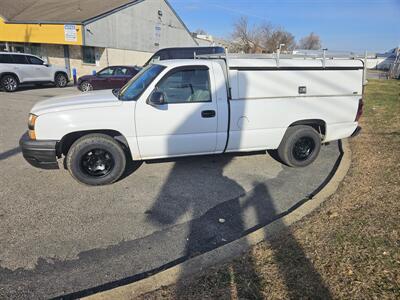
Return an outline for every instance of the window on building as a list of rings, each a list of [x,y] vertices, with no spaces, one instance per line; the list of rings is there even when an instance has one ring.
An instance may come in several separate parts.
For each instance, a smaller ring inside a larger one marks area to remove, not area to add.
[[[21,53],[25,53],[25,48],[23,44],[13,44],[12,49],[13,52]]]
[[[40,44],[27,44],[29,45],[25,45],[24,53],[27,53],[35,55],[41,57],[42,55],[42,49]]]
[[[208,70],[203,68],[199,69],[194,69],[178,71],[170,75],[161,82],[158,87],[159,91],[164,93],[167,103],[180,103],[203,102],[207,102],[211,101],[211,97],[210,84]]]
[[[91,64],[95,64],[96,63],[95,48],[93,47],[82,47],[82,57],[83,63]]]

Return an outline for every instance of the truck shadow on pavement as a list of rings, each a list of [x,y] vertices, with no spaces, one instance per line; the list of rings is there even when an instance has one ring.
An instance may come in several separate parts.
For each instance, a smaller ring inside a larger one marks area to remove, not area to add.
[[[285,282],[286,287],[291,299],[296,299],[300,297],[331,299],[331,295],[323,280],[305,254],[302,248],[288,228],[279,219],[287,213],[279,213],[275,207],[274,199],[269,190],[269,186],[283,179],[278,177],[266,182],[253,182],[254,189],[246,194],[238,183],[224,176],[223,171],[225,166],[229,164],[231,157],[229,156],[224,158],[222,163],[216,165],[217,170],[213,170],[212,177],[218,175],[225,180],[224,187],[243,190],[243,195],[219,205],[192,222],[187,238],[185,257],[189,259],[196,256],[238,239],[276,220],[280,223],[279,237],[285,239],[287,248],[283,248],[277,236],[266,236],[266,241],[272,249],[275,262]],[[176,184],[176,178],[181,178],[180,185],[185,186],[191,182],[191,178],[183,179],[179,174],[187,167],[177,162],[174,167],[160,195],[152,208],[149,218],[153,223],[172,224],[184,214],[189,211],[196,215],[197,203],[189,201],[178,207],[173,198],[163,197],[169,194],[170,186]],[[256,258],[251,258],[250,263],[237,270],[232,266],[229,271],[229,278],[237,278],[245,276],[245,282],[226,282],[226,290],[231,290],[233,285],[237,285],[237,296],[241,299],[262,299],[268,296],[263,293],[261,284],[262,280],[256,266]],[[190,298],[197,296],[188,294],[188,286],[193,278],[188,280],[187,274],[192,273],[184,267],[182,271],[182,276],[177,282],[176,297]]]
[[[285,179],[281,177],[284,172],[280,171],[277,177],[262,182],[254,180],[252,184],[252,190],[246,193],[245,188],[234,180],[224,175],[224,170],[230,163],[233,157],[229,155],[221,156],[208,176],[220,181],[216,186],[215,191],[211,190],[209,185],[204,185],[203,178],[195,176],[198,170],[192,170],[193,175],[186,178],[180,176],[187,167],[184,163],[176,162],[151,209],[149,216],[149,221],[159,225],[173,224],[186,214],[191,214],[195,218],[191,221],[187,236],[184,257],[188,259],[238,239],[279,219],[305,202],[300,200],[297,205],[284,212],[279,212],[272,191],[276,192],[276,185],[281,186]],[[306,255],[289,228],[282,223],[282,229],[279,234],[284,237],[290,247],[283,250],[278,240],[266,234],[266,240],[272,248],[274,255],[274,259],[284,280],[288,292],[291,298],[311,298],[332,299],[331,295],[323,280]],[[204,198],[201,192],[197,195],[197,199],[192,201],[190,195],[190,186],[196,186],[199,192],[199,187],[203,186],[205,191],[218,197],[223,191],[218,190],[218,186],[231,190],[237,190],[240,196],[220,204],[203,214],[198,202]],[[262,280],[255,265],[255,258],[245,267],[248,280],[246,286],[251,288],[237,289],[239,299],[262,299],[266,297],[263,293],[261,284]],[[187,265],[182,265],[181,276],[176,285],[176,298],[185,297],[191,289],[187,287],[188,275],[193,274]],[[185,120],[179,127],[174,134],[178,135],[186,133],[186,128],[190,128],[190,120],[197,117],[196,112]],[[236,116],[246,115],[246,102],[241,106],[236,106]],[[240,135],[239,139],[232,144],[233,149],[242,143],[244,131],[239,131]],[[173,134],[168,141],[168,148],[173,152],[175,139]],[[224,87],[216,86],[216,94],[225,93]],[[179,193],[172,193],[172,186],[177,186]],[[244,270],[230,270],[238,275]],[[229,120],[231,127],[236,120]],[[186,297],[191,298],[197,296],[193,294]],[[274,157],[275,150],[269,153]],[[229,149],[229,133],[227,148]],[[228,131],[233,130],[228,126]],[[227,286],[228,291],[231,286]]]
[[[20,153],[21,153],[21,149],[20,147],[16,147],[14,148],[4,152],[0,153],[0,161],[3,160],[5,160]]]

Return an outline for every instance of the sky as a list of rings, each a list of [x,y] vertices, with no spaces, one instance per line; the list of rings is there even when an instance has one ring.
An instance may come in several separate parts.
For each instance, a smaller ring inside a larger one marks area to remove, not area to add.
[[[327,48],[332,51],[354,51],[362,53],[366,50],[372,52],[384,52],[400,45],[400,0],[258,0],[168,0],[191,31],[202,29],[211,35],[224,38],[229,37],[232,31],[234,22],[242,16],[248,17],[250,24],[269,23],[275,26],[280,26],[294,35],[297,41],[311,32],[318,34],[321,38],[323,48]]]

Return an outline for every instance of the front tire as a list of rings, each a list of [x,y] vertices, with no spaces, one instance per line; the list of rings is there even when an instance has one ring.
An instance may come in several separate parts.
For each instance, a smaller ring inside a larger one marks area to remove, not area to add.
[[[68,83],[68,79],[66,75],[62,73],[58,73],[55,78],[55,83],[57,87],[62,88],[66,87]]]
[[[95,186],[111,184],[118,180],[124,172],[126,167],[126,156],[120,144],[110,136],[102,134],[89,134],[78,139],[71,147],[66,157],[66,166],[73,178],[86,185]]]
[[[15,76],[11,75],[6,75],[1,78],[0,85],[6,92],[14,92],[18,89],[19,85],[19,81],[18,80]]]
[[[88,92],[93,90],[93,86],[87,81],[83,81],[80,85],[79,87],[82,92]]]
[[[304,167],[309,165],[315,161],[320,151],[321,145],[321,138],[317,131],[310,126],[300,125],[298,126],[290,127],[286,132],[278,149],[278,155],[281,160],[287,165],[293,167]]]

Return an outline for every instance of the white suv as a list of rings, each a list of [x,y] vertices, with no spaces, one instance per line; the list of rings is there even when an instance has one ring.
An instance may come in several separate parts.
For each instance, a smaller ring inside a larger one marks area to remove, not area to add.
[[[41,59],[39,57],[28,54],[4,52],[0,52],[0,88],[2,87],[7,92],[13,92],[17,90],[20,84],[31,83],[41,84],[42,83],[53,83],[59,87],[63,87],[67,86],[69,79],[66,68],[54,66],[47,64]]]

